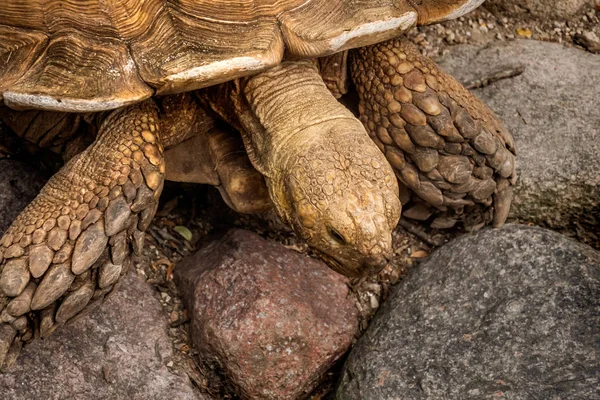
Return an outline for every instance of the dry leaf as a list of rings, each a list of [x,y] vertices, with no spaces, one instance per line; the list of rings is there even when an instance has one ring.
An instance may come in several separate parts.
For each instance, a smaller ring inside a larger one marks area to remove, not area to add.
[[[190,347],[186,344],[184,344],[179,350],[181,351],[179,352],[186,353],[190,351]]]
[[[168,266],[165,276],[165,280],[168,281],[172,280],[172,275],[174,268],[175,264],[174,263],[170,263]]]
[[[190,230],[187,227],[183,226],[176,226],[172,229],[184,238],[185,240],[190,241],[192,240],[192,234]]]
[[[154,261],[153,265],[157,266],[160,265],[167,265],[171,264],[171,262],[168,258],[164,257],[159,259],[155,261]]]
[[[428,252],[424,250],[416,250],[418,251],[414,251],[410,256],[412,258],[424,258],[428,256]]]
[[[175,222],[165,218],[161,218],[160,221],[161,224],[165,226],[172,227],[170,228],[177,226],[177,224]]]
[[[167,258],[161,258],[155,261],[151,264],[151,268],[155,271],[156,271],[159,265],[164,265],[168,266],[172,264],[172,262]]]
[[[527,38],[531,38],[532,36],[532,32],[530,29],[526,28],[520,28],[516,29],[516,32],[519,36]]]

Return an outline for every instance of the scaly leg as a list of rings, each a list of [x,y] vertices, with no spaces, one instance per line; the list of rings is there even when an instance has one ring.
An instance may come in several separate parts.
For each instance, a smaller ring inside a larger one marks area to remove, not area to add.
[[[482,225],[493,220],[495,226],[502,225],[507,218],[512,196],[512,185],[516,180],[514,159],[515,151],[512,137],[502,126],[501,122],[488,107],[426,57],[407,38],[400,38],[352,51],[350,70],[360,98],[359,111],[361,120],[372,138],[393,167],[400,182],[412,189],[422,200],[438,210],[432,225],[436,227],[450,227],[460,220],[468,228]],[[410,206],[404,210],[410,215]]]
[[[272,205],[263,176],[253,167],[249,160],[241,138],[238,133],[215,127],[205,132],[201,131],[190,138],[165,151],[164,155],[167,166],[165,179],[180,182],[187,182],[209,184],[217,187],[227,205],[237,212],[244,213],[260,213],[268,210]]]
[[[73,158],[56,174],[51,178],[39,194],[16,219],[0,241],[0,369],[15,360],[22,345],[38,337],[45,337],[86,308],[101,301],[125,272],[131,248],[138,253],[143,245],[144,232],[148,227],[155,212],[162,189],[165,168],[156,109],[152,102],[148,101],[134,106],[112,112],[102,124],[95,142],[86,150]]]

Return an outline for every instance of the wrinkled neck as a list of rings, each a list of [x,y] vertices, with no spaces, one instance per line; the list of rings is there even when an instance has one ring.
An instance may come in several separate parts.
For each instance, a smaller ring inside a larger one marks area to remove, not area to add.
[[[277,67],[250,78],[246,82],[243,93],[258,122],[262,129],[253,133],[253,141],[261,146],[261,152],[268,152],[274,161],[273,165],[292,165],[294,156],[324,140],[332,121],[343,119],[354,119],[353,115],[334,98],[323,82],[314,62],[305,60],[304,61],[286,62]]]

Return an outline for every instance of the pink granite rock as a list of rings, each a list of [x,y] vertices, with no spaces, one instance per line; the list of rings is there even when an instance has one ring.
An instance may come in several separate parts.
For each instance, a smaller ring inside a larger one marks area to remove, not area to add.
[[[288,249],[277,243],[268,241],[255,234],[241,230],[232,230],[220,239],[208,243],[195,254],[178,265],[175,272],[175,278],[191,316],[192,339],[204,362],[218,367],[240,397],[250,399],[301,399],[315,388],[331,365],[348,350],[358,329],[356,311],[353,300],[348,294],[346,278],[332,271],[322,262]]]

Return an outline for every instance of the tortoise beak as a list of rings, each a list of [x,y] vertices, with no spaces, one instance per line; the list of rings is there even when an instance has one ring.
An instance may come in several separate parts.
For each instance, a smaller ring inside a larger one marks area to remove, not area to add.
[[[374,275],[380,272],[391,260],[391,255],[385,254],[381,254],[376,256],[372,256],[366,259],[361,263],[352,264],[350,263],[341,261],[333,257],[319,251],[315,251],[319,256],[330,268],[339,273],[350,278],[359,278]]]

